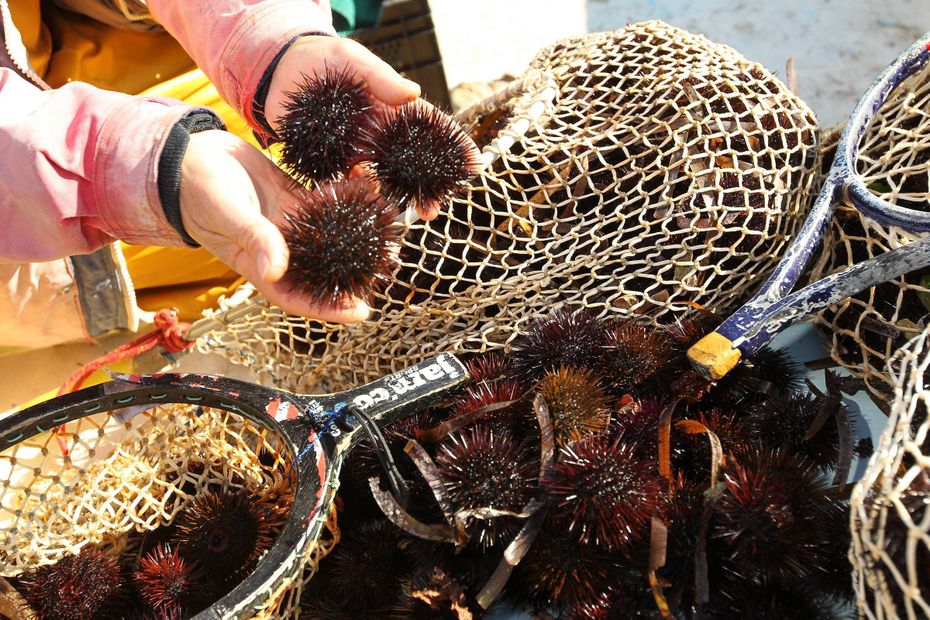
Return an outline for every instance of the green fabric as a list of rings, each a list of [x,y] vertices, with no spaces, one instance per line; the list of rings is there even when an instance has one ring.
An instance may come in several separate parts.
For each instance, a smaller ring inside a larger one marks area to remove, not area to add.
[[[334,25],[339,35],[346,35],[356,30],[371,27],[377,23],[383,0],[331,0],[331,8],[333,13]]]

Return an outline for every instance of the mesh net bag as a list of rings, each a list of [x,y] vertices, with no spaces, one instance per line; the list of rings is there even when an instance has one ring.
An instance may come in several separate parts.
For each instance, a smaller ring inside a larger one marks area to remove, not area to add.
[[[887,371],[887,362],[895,352],[924,327],[930,307],[930,269],[921,269],[862,292],[819,314],[815,322],[824,329],[830,340],[832,357],[858,377],[863,378],[870,392],[882,400],[891,395],[891,378]],[[861,143],[858,170],[871,190],[885,200],[909,208],[927,210],[930,199],[930,67],[926,67],[899,86],[878,113]],[[864,260],[902,246],[926,235],[881,225],[861,214],[851,204],[842,202],[837,206],[836,215],[824,236],[823,251],[812,269],[812,279],[816,280]],[[831,162],[837,131],[824,139],[824,162]]]
[[[888,423],[864,476],[854,488],[851,499],[853,580],[859,609],[865,617],[873,619],[930,617],[930,479],[930,463],[926,457],[930,452],[930,421],[927,417],[930,394],[930,330],[924,330],[893,357],[888,369],[894,391],[894,399]]]
[[[11,578],[77,553],[88,544],[122,560],[138,552],[139,538],[133,532],[146,532],[174,521],[180,512],[204,491],[244,491],[259,500],[287,508],[293,497],[294,474],[274,435],[238,416],[224,411],[175,404],[152,408],[135,415],[128,410],[78,420],[0,452],[0,576]],[[273,595],[262,608],[254,610],[254,618],[298,617],[302,586],[314,575],[319,562],[337,542],[339,534],[333,515],[318,545],[307,556],[302,578]]]
[[[612,313],[635,314],[651,321],[670,322],[693,302],[723,314],[736,306],[767,273],[800,224],[819,163],[818,136],[813,112],[769,72],[727,47],[658,22],[646,22],[615,31],[566,40],[540,52],[526,73],[502,92],[458,115],[483,151],[484,170],[436,221],[408,223],[392,284],[374,298],[371,318],[361,325],[341,326],[309,321],[257,304],[255,312],[214,333],[202,346],[263,373],[280,388],[336,390],[381,376],[437,351],[476,352],[507,346],[534,317],[555,307],[587,308],[600,317]]]

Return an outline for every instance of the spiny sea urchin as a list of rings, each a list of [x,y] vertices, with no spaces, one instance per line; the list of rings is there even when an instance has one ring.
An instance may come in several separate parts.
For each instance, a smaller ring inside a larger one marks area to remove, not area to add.
[[[619,589],[622,581],[628,571],[627,562],[620,554],[611,553],[602,547],[594,545],[580,545],[558,525],[546,524],[529,551],[517,567],[505,590],[505,596],[513,602],[525,608],[540,610],[557,610],[562,612],[587,606],[596,606]]]
[[[387,280],[395,263],[394,252],[400,236],[400,228],[395,224],[396,206],[378,194],[370,184],[361,178],[322,185],[311,192],[300,192],[303,201],[294,215],[288,214],[282,231],[290,249],[290,263],[283,280],[293,290],[305,295],[314,303],[338,307],[345,297],[366,298]]]
[[[435,462],[451,505],[456,512],[490,508],[518,512],[532,499],[537,483],[539,464],[527,442],[518,442],[510,433],[496,431],[483,423],[460,432],[455,433],[442,443]],[[475,542],[481,547],[488,548],[501,543],[503,538],[514,533],[519,526],[506,517],[474,519]]]
[[[610,421],[610,413],[606,406],[608,401],[592,370],[585,368],[560,368],[548,371],[539,384],[539,390],[546,402],[556,442],[560,447],[605,431]]]
[[[767,347],[763,347],[740,364],[714,385],[707,395],[705,402],[728,406],[757,402],[769,396],[787,395],[797,391],[802,385],[803,370],[790,354],[783,350]]]
[[[614,414],[611,425],[609,435],[615,438],[619,437],[622,442],[633,447],[637,459],[654,461],[657,457],[658,451],[659,422],[668,403],[657,400],[633,401],[631,406],[626,407]],[[674,452],[678,447],[673,441],[672,448]]]
[[[384,194],[400,202],[414,201],[423,209],[444,202],[466,187],[466,183],[476,174],[478,167],[478,151],[474,144],[453,119],[423,100],[418,100],[394,109],[384,110],[376,115],[371,127],[362,133],[362,151]]]
[[[628,320],[617,320],[606,331],[602,362],[605,368],[605,375],[614,389],[620,393],[631,392],[657,374],[666,375],[677,356],[673,342],[667,330],[649,325],[638,324]]]
[[[413,572],[411,555],[407,549],[410,542],[399,529],[386,520],[381,519],[362,524],[344,533],[339,545],[322,562],[319,575],[313,580],[301,600],[302,617],[329,617],[335,609],[341,612],[339,617],[383,617],[404,595],[404,586]]]
[[[160,615],[179,616],[198,612],[208,602],[206,580],[197,563],[183,558],[177,549],[167,545],[159,545],[146,555],[140,558],[133,576],[133,580],[141,598],[152,610]]]
[[[301,184],[331,180],[349,171],[360,160],[359,143],[361,134],[368,126],[372,117],[373,100],[366,86],[347,67],[341,70],[328,66],[322,75],[303,75],[295,90],[289,93],[284,104],[285,113],[281,118],[277,136],[282,139],[281,163]]]
[[[479,354],[467,362],[466,365],[470,375],[475,382],[490,381],[495,381],[512,378],[514,371],[513,365],[511,359],[495,352]]]
[[[573,312],[562,308],[545,318],[535,320],[529,327],[521,339],[514,345],[513,352],[514,362],[520,377],[528,383],[536,383],[546,371],[556,369],[561,366],[596,368],[601,357],[605,336],[604,326],[594,315],[585,310]]]
[[[522,387],[519,382],[511,379],[504,379],[496,381],[483,381],[469,385],[453,403],[451,412],[456,416],[463,415],[480,408],[499,403],[503,403],[520,399],[522,395]],[[494,411],[481,418],[488,420],[498,417],[501,411]]]
[[[835,467],[839,458],[839,435],[836,420],[832,415],[808,441],[805,437],[812,424],[826,405],[825,399],[821,399],[809,394],[797,394],[792,396],[770,398],[750,408],[747,422],[751,430],[753,439],[760,445],[773,449],[785,447],[796,453],[807,457],[824,470],[828,470]]]
[[[758,583],[751,580],[744,580],[740,586],[730,586],[725,590],[714,593],[709,604],[701,607],[699,617],[711,620],[730,620],[734,618],[746,618],[792,620],[838,620],[846,616],[837,613],[838,606],[837,601],[813,588],[808,588],[801,584],[786,585],[778,583]]]
[[[55,564],[41,567],[21,576],[19,580],[24,596],[40,620],[91,620],[108,609],[121,594],[123,581],[117,559],[90,547],[85,547],[79,554],[64,557]]]
[[[241,577],[251,571],[258,558],[271,547],[281,526],[286,518],[286,510],[263,501],[246,490],[235,492],[208,492],[197,497],[182,511],[177,520],[175,539],[184,558],[199,562],[203,570],[211,580],[219,584]]]
[[[604,437],[593,437],[562,449],[558,461],[552,465],[542,480],[542,485],[551,499],[550,515],[554,523],[559,524],[580,543],[601,546],[609,550],[618,550],[645,533],[661,495],[661,489],[654,461],[637,458],[634,446],[615,439]]]
[[[835,541],[822,524],[844,520],[845,509],[821,471],[815,464],[786,450],[772,451],[763,449],[748,451],[732,460],[724,470],[723,491],[714,505],[714,517],[710,536],[724,546],[729,557],[744,576],[754,575],[787,584],[798,583],[821,577],[828,567],[843,563],[831,561],[831,554],[846,554],[846,548],[836,549]]]

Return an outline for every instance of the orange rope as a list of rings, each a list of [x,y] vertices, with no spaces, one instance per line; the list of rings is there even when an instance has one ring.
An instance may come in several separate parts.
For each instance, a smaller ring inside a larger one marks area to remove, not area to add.
[[[191,327],[189,323],[179,321],[177,308],[158,310],[153,321],[156,329],[120,346],[96,359],[89,362],[70,375],[59,388],[57,396],[78,390],[91,374],[102,367],[120,361],[136,357],[158,345],[171,353],[178,353],[192,346],[194,341],[185,340],[185,336]],[[64,455],[68,455],[68,449],[64,442],[63,438],[59,436],[58,441]],[[58,429],[59,435],[64,432],[64,424]]]

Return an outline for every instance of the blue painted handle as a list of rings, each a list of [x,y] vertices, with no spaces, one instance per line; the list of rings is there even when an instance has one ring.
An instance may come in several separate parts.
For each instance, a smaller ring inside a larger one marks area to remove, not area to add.
[[[930,265],[930,236],[857,264],[847,269],[827,277],[800,290],[769,306],[764,314],[751,329],[745,331],[737,346],[744,355],[751,354],[766,344],[784,329],[807,317],[866,289]]]
[[[838,143],[836,155],[823,187],[796,239],[759,292],[714,331],[728,339],[745,355],[753,353],[783,329],[805,317],[864,289],[929,264],[921,258],[904,256],[908,252],[917,252],[914,244],[860,264],[788,296],[809,263],[833,214],[836,202],[847,197],[857,209],[881,223],[913,231],[930,231],[930,213],[903,208],[880,199],[870,192],[855,171],[859,144],[875,115],[894,88],[927,63],[930,58],[930,33],[927,33],[886,68],[860,100],[847,123]],[[863,270],[875,270],[867,275]]]
[[[886,68],[860,100],[846,125],[839,141],[833,167],[839,171],[845,180],[845,193],[850,202],[869,217],[883,224],[902,228],[914,232],[930,231],[930,212],[908,209],[882,200],[869,191],[855,169],[861,140],[871,123],[875,115],[895,88],[925,65],[930,57],[930,33],[927,33]]]

